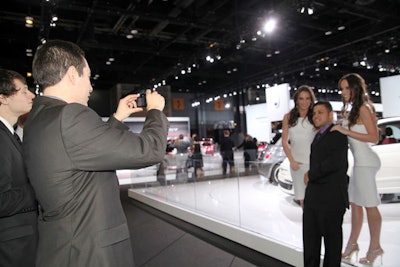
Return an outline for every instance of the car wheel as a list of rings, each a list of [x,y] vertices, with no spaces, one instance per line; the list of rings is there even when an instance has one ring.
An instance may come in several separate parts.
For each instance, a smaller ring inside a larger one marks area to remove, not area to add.
[[[278,164],[275,164],[272,168],[270,176],[270,183],[274,184],[272,185],[277,185],[278,183],[278,178],[277,176],[279,171],[279,167],[281,163],[276,163]]]

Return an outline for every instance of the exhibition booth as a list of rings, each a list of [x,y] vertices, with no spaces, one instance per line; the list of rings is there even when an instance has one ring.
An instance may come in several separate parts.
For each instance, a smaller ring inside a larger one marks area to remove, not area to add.
[[[205,172],[203,178],[194,178],[192,169],[185,173],[176,174],[176,170],[168,170],[168,179],[159,178],[149,169],[149,177],[141,179],[148,179],[148,181],[140,185],[133,185],[128,194],[132,198],[159,210],[223,237],[294,266],[302,266],[302,209],[293,200],[293,196],[284,192],[277,186],[270,183],[257,174],[256,165],[246,174],[240,152],[235,152],[237,173],[223,177],[220,165],[221,161],[219,155],[205,157]],[[400,230],[400,203],[384,203],[379,207],[383,217],[382,234],[382,246],[385,251],[384,258],[384,266],[398,266],[400,259],[398,252],[400,248],[400,239],[394,238]],[[359,241],[361,258],[365,255],[369,242],[368,226],[365,220]],[[350,232],[350,212],[346,211],[343,227],[344,238],[346,242]],[[343,262],[342,266],[352,266]],[[322,247],[321,258],[324,251]]]

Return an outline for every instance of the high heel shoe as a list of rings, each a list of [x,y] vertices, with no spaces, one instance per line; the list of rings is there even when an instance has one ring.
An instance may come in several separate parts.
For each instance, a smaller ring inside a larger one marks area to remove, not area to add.
[[[380,264],[381,267],[383,264],[383,257],[384,251],[380,248],[372,251],[368,251],[366,255],[366,257],[360,259],[360,261],[359,261],[361,264],[368,265],[372,266],[374,263],[377,257],[380,257],[381,261]]]
[[[345,250],[342,254],[342,259],[345,260],[351,260],[354,253],[356,254],[356,262],[358,261],[358,257],[359,247],[357,243],[352,243],[354,244],[348,244],[345,249]]]

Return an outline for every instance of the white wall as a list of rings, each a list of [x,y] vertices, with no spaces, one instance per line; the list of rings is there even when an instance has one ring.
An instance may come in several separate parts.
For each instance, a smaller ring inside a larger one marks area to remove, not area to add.
[[[389,117],[400,116],[400,107],[399,109],[400,101],[400,75],[396,75],[394,76],[384,77],[380,78],[380,84],[381,96],[383,112],[383,117]]]
[[[271,122],[277,121],[281,121],[290,108],[290,103],[289,84],[285,83],[272,87],[266,89],[266,103],[251,105],[246,106],[246,115],[247,133],[256,138],[260,141],[270,141],[272,137]]]

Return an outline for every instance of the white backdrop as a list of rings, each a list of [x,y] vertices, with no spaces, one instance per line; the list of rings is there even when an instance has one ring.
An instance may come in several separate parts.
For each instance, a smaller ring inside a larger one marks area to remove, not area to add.
[[[382,103],[383,113],[383,117],[389,117],[400,116],[400,75],[393,76],[385,77],[380,78],[381,99]]]
[[[265,141],[269,142],[272,137],[271,122],[277,121],[281,121],[284,115],[289,111],[290,107],[290,101],[289,84],[286,83],[272,87],[266,89],[266,103],[251,105],[246,106],[246,115],[247,133],[256,138],[260,141]]]

